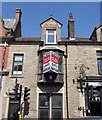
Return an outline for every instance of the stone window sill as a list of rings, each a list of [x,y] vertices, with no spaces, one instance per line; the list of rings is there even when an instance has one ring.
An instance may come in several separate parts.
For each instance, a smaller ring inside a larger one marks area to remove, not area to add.
[[[11,75],[10,78],[23,78],[23,75]]]

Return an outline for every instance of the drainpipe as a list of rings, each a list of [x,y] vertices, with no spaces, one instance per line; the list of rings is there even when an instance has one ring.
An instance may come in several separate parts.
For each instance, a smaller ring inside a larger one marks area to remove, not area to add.
[[[7,43],[6,45],[6,41],[4,45],[3,43],[1,44],[0,45],[0,46],[4,47],[4,49],[2,59],[2,66],[1,70],[0,83],[0,88],[1,86],[3,74],[4,64],[5,61],[4,60],[5,58],[6,48],[8,45]]]
[[[67,119],[69,119],[69,115],[68,104],[68,83],[67,79],[68,81],[67,76],[67,60],[68,56],[67,49],[67,45],[65,45],[66,50],[65,61],[65,72],[66,84],[66,100],[67,112]]]
[[[4,49],[2,57],[2,67],[1,65],[2,69],[1,67],[0,81],[0,120],[2,119],[2,115],[3,107],[3,99],[4,95],[3,97],[4,93],[4,85],[3,84],[5,83],[2,83],[3,72],[4,66],[4,61],[6,50],[6,46],[8,46],[8,43],[7,45],[5,41],[5,44],[1,43],[0,46],[3,47],[4,47]],[[1,86],[1,85],[2,85],[3,86]],[[2,87],[2,90],[1,88]]]

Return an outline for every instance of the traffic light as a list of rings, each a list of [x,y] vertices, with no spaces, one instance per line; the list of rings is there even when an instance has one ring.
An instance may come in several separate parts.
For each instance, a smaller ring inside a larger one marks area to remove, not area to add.
[[[15,98],[16,101],[18,97],[18,91],[19,85],[20,84],[16,83],[14,89],[13,87]]]
[[[24,89],[24,101],[28,101],[30,99],[29,94],[30,96],[29,90],[30,92],[30,88],[26,87]]]

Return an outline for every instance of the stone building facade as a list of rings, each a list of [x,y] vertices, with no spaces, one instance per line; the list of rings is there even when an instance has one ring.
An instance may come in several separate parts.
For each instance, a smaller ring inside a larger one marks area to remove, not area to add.
[[[96,116],[102,117],[102,23],[94,29],[90,38],[84,37],[75,37],[74,32],[74,21],[73,17],[71,13],[69,14],[68,25],[68,37],[61,37],[61,30],[62,24],[51,16],[46,20],[40,24],[41,28],[41,37],[21,37],[21,10],[17,8],[16,11],[16,15],[15,19],[0,19],[1,28],[0,29],[1,40],[0,47],[0,61],[1,73],[0,71],[1,78],[0,99],[1,99],[0,103],[0,107],[1,119],[6,118],[15,119],[15,114],[20,114],[24,118],[37,118],[41,119],[50,118],[80,118]],[[19,95],[15,97],[13,89],[15,84],[19,84],[18,91],[22,92],[20,96],[20,101],[17,99]],[[29,94],[30,99],[24,102],[24,95],[25,87],[30,88],[30,96]]]

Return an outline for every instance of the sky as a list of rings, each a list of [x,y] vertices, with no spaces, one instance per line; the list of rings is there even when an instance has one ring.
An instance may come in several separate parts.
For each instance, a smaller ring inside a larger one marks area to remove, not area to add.
[[[68,35],[68,29],[67,29],[69,13],[72,13],[75,23],[75,36],[78,37],[90,37],[95,27],[95,26],[99,25],[101,21],[100,14],[101,9],[100,6],[102,6],[102,4],[99,3],[101,2],[2,2],[2,18],[6,19],[7,18],[15,18],[15,9],[17,8],[21,8],[22,14],[21,23],[22,21],[22,37],[40,37],[41,35],[41,30],[40,23],[41,23],[50,17],[51,13],[52,14],[54,19],[55,19],[63,24],[61,31],[62,37],[67,37]]]

